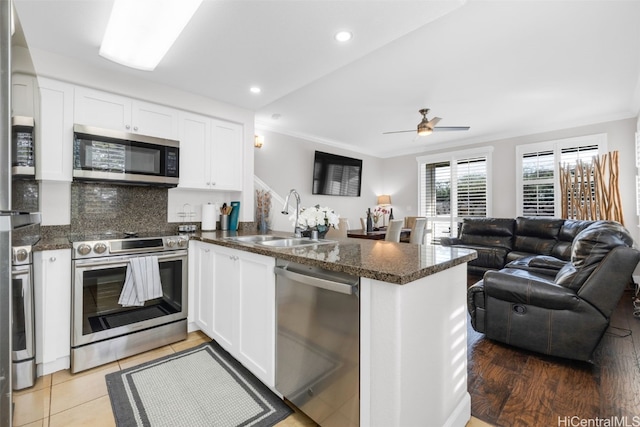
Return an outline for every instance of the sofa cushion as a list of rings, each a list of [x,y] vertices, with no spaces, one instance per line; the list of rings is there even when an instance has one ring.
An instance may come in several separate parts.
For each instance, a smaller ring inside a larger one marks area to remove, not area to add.
[[[458,247],[475,250],[477,253],[477,258],[468,262],[468,265],[473,266],[479,266],[490,269],[499,269],[503,267],[506,261],[506,256],[509,249],[496,247],[489,247],[482,245],[468,245],[464,244],[462,245],[454,245],[454,247]]]
[[[531,218],[520,217],[516,219],[514,246],[513,250],[527,254],[531,254],[550,255],[556,243],[559,233],[564,221],[563,219]]]
[[[482,247],[504,248],[511,251],[513,244],[513,235],[515,223],[515,219],[491,218],[474,218],[472,219],[465,219],[461,228],[460,239],[464,245],[472,245]]]
[[[551,252],[551,255],[557,258],[568,261],[571,257],[571,249],[573,241],[578,234],[590,225],[593,224],[593,221],[583,220],[566,219],[563,224],[558,235],[558,240]]]
[[[629,233],[621,224],[611,221],[596,221],[579,233],[575,238],[572,246],[571,257],[571,262],[564,266],[558,273],[555,280],[557,284],[567,287],[576,291],[580,289],[584,282],[597,267],[607,254],[614,248],[622,245],[631,247],[633,244],[633,240]]]

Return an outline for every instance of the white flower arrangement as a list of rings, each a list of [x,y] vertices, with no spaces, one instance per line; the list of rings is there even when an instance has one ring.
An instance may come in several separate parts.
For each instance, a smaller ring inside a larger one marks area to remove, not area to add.
[[[305,229],[316,229],[321,232],[332,226],[338,230],[339,216],[330,208],[317,205],[309,208],[302,208],[298,216],[298,221],[297,226],[304,230]],[[294,214],[288,219],[295,225],[295,221],[296,215]]]

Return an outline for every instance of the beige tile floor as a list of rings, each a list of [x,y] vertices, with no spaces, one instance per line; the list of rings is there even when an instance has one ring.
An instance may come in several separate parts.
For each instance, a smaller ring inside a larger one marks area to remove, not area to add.
[[[109,373],[124,369],[210,341],[208,337],[200,332],[190,333],[187,340],[124,359],[73,375],[68,370],[56,372],[38,379],[34,387],[13,393],[14,405],[13,427],[78,427],[82,426],[103,427],[115,426],[110,402],[104,377]],[[277,425],[277,427],[290,427],[317,426],[314,422],[294,407],[295,412]],[[490,425],[472,417],[466,427],[490,427]]]

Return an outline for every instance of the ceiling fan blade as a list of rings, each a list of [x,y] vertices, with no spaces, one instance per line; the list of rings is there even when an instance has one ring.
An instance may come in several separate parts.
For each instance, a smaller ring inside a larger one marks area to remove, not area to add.
[[[442,119],[438,117],[435,117],[428,122],[428,123],[431,128],[433,128],[438,122],[442,120]]]
[[[381,133],[384,134],[390,134],[401,133],[412,132],[416,132],[416,130],[414,129],[410,130],[397,131],[385,132]]]
[[[456,127],[434,127],[433,129],[434,133],[436,131],[466,131],[470,129],[470,127],[468,126],[458,126]]]

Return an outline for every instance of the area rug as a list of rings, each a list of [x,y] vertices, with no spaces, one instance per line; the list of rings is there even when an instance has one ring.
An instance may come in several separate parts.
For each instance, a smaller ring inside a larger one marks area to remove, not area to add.
[[[156,427],[167,426],[272,426],[289,415],[293,411],[267,387],[216,343],[212,342],[121,371],[106,375],[106,382],[117,427],[144,426]]]

